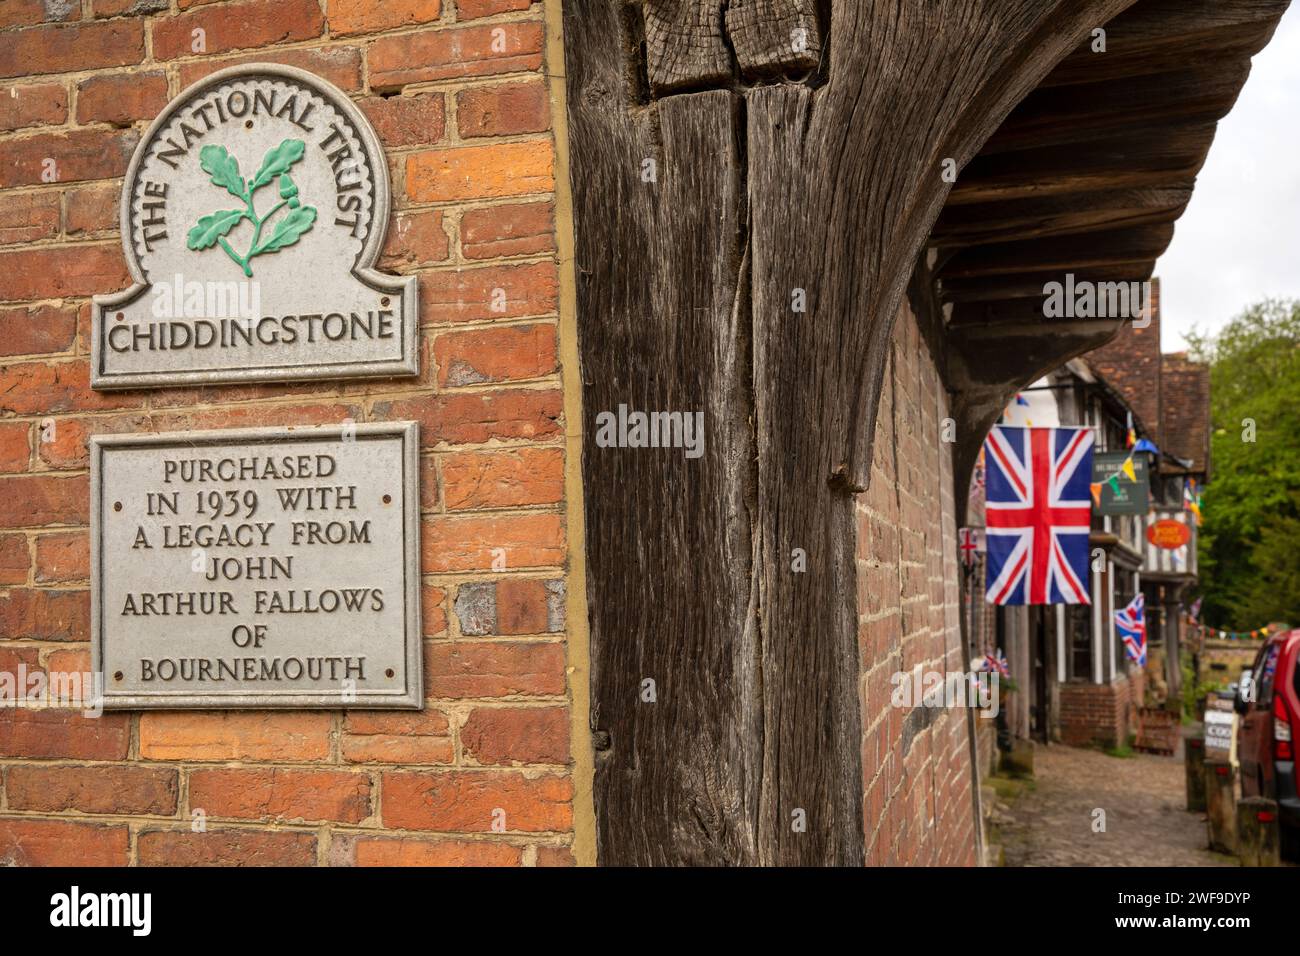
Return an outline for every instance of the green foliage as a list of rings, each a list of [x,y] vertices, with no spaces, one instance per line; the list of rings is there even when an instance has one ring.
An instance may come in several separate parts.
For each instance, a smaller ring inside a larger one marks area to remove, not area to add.
[[[190,230],[187,239],[188,248],[197,250],[211,247],[245,217],[245,210],[224,210],[204,216],[199,219],[197,225]]]
[[[246,189],[244,181],[241,177],[237,160],[231,156],[224,147],[216,145],[206,145],[200,151],[200,164],[202,169],[209,174],[214,185],[225,188],[232,195],[241,199],[246,198]]]
[[[1198,554],[1205,605],[1201,614],[1208,625],[1231,630],[1250,630],[1272,621],[1300,622],[1300,302],[1269,300],[1251,306],[1214,337],[1188,335],[1194,357],[1211,362],[1212,474],[1203,499],[1204,524]]]
[[[297,186],[289,175],[289,169],[304,156],[305,144],[301,140],[287,139],[267,152],[256,175],[246,184],[240,173],[237,160],[222,146],[208,144],[200,152],[200,167],[209,174],[214,185],[224,188],[245,203],[245,209],[220,211],[201,217],[187,235],[187,248],[194,250],[206,249],[218,243],[228,256],[241,267],[246,276],[252,277],[251,260],[256,256],[295,244],[302,235],[312,227],[317,215],[315,208],[301,205]],[[249,250],[241,257],[224,238],[243,218],[253,222],[254,230]],[[277,177],[280,200],[263,216],[258,215],[253,198],[256,191]],[[276,223],[269,237],[262,239],[264,225],[282,208],[287,206],[290,211]]]

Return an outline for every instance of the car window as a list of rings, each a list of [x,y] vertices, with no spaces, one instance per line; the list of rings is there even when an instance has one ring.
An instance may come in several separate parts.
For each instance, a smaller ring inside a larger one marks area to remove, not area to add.
[[[1261,665],[1255,673],[1257,684],[1256,705],[1262,709],[1270,707],[1272,702],[1273,689],[1281,648],[1281,644],[1277,642],[1272,642],[1265,646]]]

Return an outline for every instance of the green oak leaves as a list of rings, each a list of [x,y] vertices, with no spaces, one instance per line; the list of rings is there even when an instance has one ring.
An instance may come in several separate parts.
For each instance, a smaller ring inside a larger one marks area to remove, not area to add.
[[[201,217],[187,234],[187,247],[192,250],[206,249],[218,244],[248,277],[252,276],[251,260],[258,255],[276,251],[293,244],[312,227],[317,215],[316,208],[302,205],[298,197],[298,189],[288,171],[302,157],[306,148],[302,140],[287,139],[267,152],[257,173],[246,183],[240,172],[238,161],[223,146],[207,145],[200,152],[200,166],[211,178],[212,183],[244,202],[245,208],[218,211]],[[242,256],[233,249],[225,237],[245,218],[254,224],[254,233],[248,251]],[[258,216],[253,199],[255,191],[277,178],[280,200],[263,216]],[[263,229],[276,213],[286,206],[290,211],[277,221],[268,236],[263,237]]]

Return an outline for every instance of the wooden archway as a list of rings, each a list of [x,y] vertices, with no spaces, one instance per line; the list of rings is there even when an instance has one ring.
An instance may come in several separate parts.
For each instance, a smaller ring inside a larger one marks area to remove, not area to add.
[[[584,410],[584,455],[598,855],[606,864],[857,864],[864,858],[852,496],[866,487],[878,401],[893,319],[952,185],[942,176],[946,160],[963,169],[1013,109],[1060,61],[1134,0],[641,0],[565,0],[564,20]],[[629,409],[705,413],[703,456],[600,447],[593,442],[598,414]],[[973,389],[961,415],[977,429],[1001,386],[964,368]],[[1110,327],[1078,329],[1074,349],[1111,334]],[[795,548],[807,555],[807,573],[790,573]],[[805,833],[788,825],[797,809],[807,816]]]

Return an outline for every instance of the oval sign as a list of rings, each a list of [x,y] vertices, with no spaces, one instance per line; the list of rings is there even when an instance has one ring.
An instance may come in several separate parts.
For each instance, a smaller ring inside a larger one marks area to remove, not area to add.
[[[1148,526],[1146,536],[1149,542],[1156,547],[1173,550],[1188,544],[1191,534],[1189,526],[1176,520],[1168,519],[1163,519]]]

